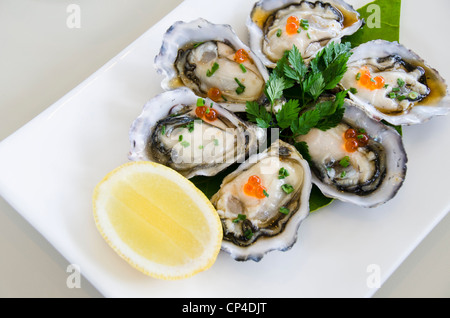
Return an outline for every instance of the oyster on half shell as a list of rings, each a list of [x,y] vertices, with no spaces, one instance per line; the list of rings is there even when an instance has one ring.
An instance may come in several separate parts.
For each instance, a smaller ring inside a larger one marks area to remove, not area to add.
[[[394,129],[378,121],[373,120],[351,102],[348,99],[345,103],[345,113],[342,122],[335,127],[324,131],[314,128],[307,134],[296,138],[296,142],[307,142],[310,156],[310,164],[313,174],[312,181],[322,192],[326,196],[368,208],[375,207],[383,204],[394,197],[402,185],[406,175],[408,158],[400,134]],[[358,142],[359,146],[353,147],[354,142]],[[358,140],[365,140],[363,145]],[[353,130],[348,135],[347,130]]]
[[[235,259],[241,261],[250,259],[258,262],[266,253],[272,250],[279,250],[284,251],[292,247],[297,238],[297,231],[302,221],[309,213],[309,199],[311,188],[311,173],[308,164],[293,146],[278,139],[265,152],[253,155],[223,180],[220,190],[212,197],[211,201],[216,208],[222,221],[224,232],[224,240],[221,248],[227,252]]]
[[[129,134],[131,145],[129,160],[148,160],[160,163],[172,168],[188,178],[198,175],[209,176],[215,175],[234,163],[242,163],[251,153],[256,153],[259,142],[263,142],[266,138],[265,131],[257,126],[242,120],[233,113],[208,99],[200,98],[187,88],[181,88],[159,94],[146,103],[142,112],[132,125]],[[216,119],[210,121],[204,117],[199,118],[196,111],[200,101],[209,111],[217,114]]]
[[[358,13],[352,6],[341,0],[311,0],[307,1],[299,0],[261,0],[256,3],[247,20],[247,27],[249,32],[251,48],[267,67],[274,68],[277,61],[283,57],[284,52],[290,50],[295,45],[299,50],[306,63],[310,60],[324,47],[331,42],[339,42],[343,36],[352,34],[360,28],[363,22]],[[289,25],[296,20],[296,32],[289,31]]]
[[[356,89],[349,93],[351,99],[370,116],[378,120],[384,120],[394,125],[409,125],[422,123],[435,116],[446,115],[450,110],[450,102],[445,81],[436,70],[431,67],[415,53],[397,42],[390,42],[382,40],[375,40],[363,44],[352,50],[353,53],[348,62],[348,69],[340,84],[344,89]]]
[[[261,102],[265,101],[264,88],[269,76],[268,71],[262,63],[238,37],[229,25],[214,24],[202,19],[198,19],[191,22],[178,21],[169,28],[163,38],[163,42],[159,53],[154,60],[158,72],[164,76],[162,83],[163,89],[168,90],[183,86],[190,88],[196,94],[201,97],[208,97],[221,104],[226,108],[233,111],[245,111],[245,105],[247,101],[256,101]]]

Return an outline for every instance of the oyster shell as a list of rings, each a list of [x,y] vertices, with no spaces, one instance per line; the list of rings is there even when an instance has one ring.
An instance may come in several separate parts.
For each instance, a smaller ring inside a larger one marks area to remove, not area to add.
[[[129,153],[129,159],[134,161],[149,160],[169,166],[188,178],[198,175],[212,176],[223,170],[232,164],[243,162],[247,156],[257,151],[258,143],[265,140],[265,130],[242,120],[233,113],[208,99],[200,98],[187,88],[180,88],[159,94],[146,103],[142,112],[132,125],[129,134],[131,149]],[[217,112],[217,119],[210,121],[204,118],[200,119],[195,113],[199,100],[207,106],[213,106],[208,110]]]
[[[446,115],[450,110],[450,102],[445,81],[436,70],[432,68],[421,58],[415,53],[397,42],[390,42],[382,40],[374,40],[361,45],[352,50],[353,54],[348,61],[348,69],[340,84],[345,89],[355,88],[356,92],[350,93],[350,98],[370,116],[378,120],[384,120],[394,125],[409,125],[422,123],[435,116]],[[367,80],[371,81],[367,86]]]
[[[269,77],[268,71],[262,63],[238,37],[229,25],[213,24],[201,18],[191,22],[178,21],[169,28],[164,36],[162,45],[159,53],[155,59],[155,65],[158,72],[164,76],[161,86],[167,91],[182,86],[188,87],[201,97],[209,97],[222,104],[226,108],[233,111],[245,111],[245,104],[248,100],[261,102],[265,100],[264,92],[265,84]]]
[[[324,47],[332,41],[339,42],[343,36],[352,34],[360,28],[363,22],[358,12],[345,2],[341,0],[312,0],[308,1],[294,0],[260,0],[255,4],[247,21],[251,48],[267,67],[274,68],[277,61],[281,59],[285,51],[290,50],[295,45],[299,50],[306,63],[310,60]],[[299,32],[294,34],[288,34],[286,30],[287,21],[290,16],[296,16],[299,21],[308,21],[298,28]]]
[[[324,195],[364,207],[370,208],[378,206],[393,198],[403,184],[406,174],[408,161],[401,137],[396,130],[370,118],[350,101],[345,102],[346,111],[342,122],[334,128],[324,131],[314,128],[306,135],[297,137],[296,142],[304,141],[308,146],[311,158],[310,163],[313,174],[313,183],[317,185]],[[365,146],[358,147],[354,152],[346,150],[344,135],[348,129],[354,129],[357,133],[356,140],[366,134],[370,138]]]
[[[278,139],[265,152],[253,155],[223,180],[220,190],[212,197],[211,201],[216,208],[222,221],[224,232],[224,240],[221,248],[227,252],[235,259],[241,261],[250,259],[258,262],[266,253],[272,250],[288,250],[296,241],[298,228],[303,219],[309,214],[309,199],[311,188],[311,173],[308,164],[293,146]],[[253,176],[258,176],[264,191],[262,196],[253,196],[247,186]]]

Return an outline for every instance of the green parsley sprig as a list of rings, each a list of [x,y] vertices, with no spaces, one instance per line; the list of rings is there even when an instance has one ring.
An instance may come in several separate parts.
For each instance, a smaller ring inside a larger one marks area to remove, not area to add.
[[[335,89],[347,70],[347,63],[351,53],[349,43],[343,44],[332,42],[317,54],[315,58],[310,61],[309,65],[306,64],[296,46],[286,52],[283,58],[279,60],[276,67],[271,74],[265,88],[265,93],[270,102],[270,112],[266,107],[255,102],[247,102],[246,109],[248,119],[263,128],[280,128],[281,130],[290,129],[293,138],[299,135],[307,134],[312,128],[318,128],[324,130],[334,127],[341,121],[345,110],[343,104],[348,91],[342,91],[337,93],[334,100],[317,101],[324,92]],[[274,105],[282,99],[282,97],[289,98],[282,106],[278,112],[274,114]]]

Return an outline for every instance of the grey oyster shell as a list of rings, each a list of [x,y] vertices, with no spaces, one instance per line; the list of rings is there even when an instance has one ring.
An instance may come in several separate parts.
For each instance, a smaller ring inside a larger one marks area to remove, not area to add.
[[[286,251],[294,245],[297,239],[297,232],[301,222],[309,215],[309,200],[311,188],[311,172],[308,164],[293,146],[280,140],[276,140],[266,151],[252,156],[223,180],[220,190],[212,197],[211,201],[216,208],[222,221],[224,232],[224,238],[221,249],[230,254],[233,259],[240,261],[252,260],[260,261],[267,252],[274,250]],[[266,196],[262,198],[253,197],[244,192],[243,188],[250,177],[256,175],[261,179],[261,183],[266,189]],[[284,178],[279,177],[281,168],[286,170],[288,175]],[[284,186],[291,189],[288,191],[283,190]]]
[[[213,176],[233,164],[243,162],[251,153],[256,153],[259,143],[265,141],[266,135],[264,130],[241,119],[233,113],[208,99],[204,99],[196,95],[187,88],[181,88],[159,94],[146,103],[141,114],[134,121],[129,132],[131,147],[128,158],[133,161],[152,161],[171,167],[187,178],[199,175],[206,176]],[[199,100],[204,101],[205,106],[211,106],[217,114],[217,119],[213,121],[198,118],[195,112]]]
[[[406,176],[408,158],[400,134],[393,128],[371,118],[349,100],[346,100],[344,117],[342,121],[337,127],[324,131],[314,128],[306,135],[298,137],[295,141],[307,143],[309,149],[311,169],[313,173],[312,179],[325,196],[333,198],[367,208],[373,208],[385,203],[394,197],[402,186]],[[367,146],[358,148],[358,150],[352,153],[345,150],[343,135],[348,127],[360,132],[364,132],[369,136],[370,140]]]
[[[436,116],[448,115],[450,108],[450,99],[446,82],[435,69],[431,67],[416,53],[397,42],[391,42],[383,40],[375,40],[360,45],[352,50],[353,53],[348,62],[348,70],[341,82],[340,86],[345,89],[355,88],[356,92],[350,92],[349,97],[371,117],[377,120],[384,120],[394,125],[411,125],[423,123]],[[384,78],[386,86],[380,89],[370,90],[361,86],[358,74],[362,67],[368,67],[373,78],[380,76]]]
[[[267,67],[273,68],[286,50],[291,50],[294,44],[299,50],[303,58],[307,62],[313,58],[321,49],[331,42],[340,42],[342,37],[353,34],[362,26],[363,22],[359,14],[352,6],[341,0],[311,0],[307,1],[297,0],[260,0],[254,6],[246,22],[250,41],[250,47]],[[299,33],[292,35],[286,34],[286,20],[293,15],[300,20],[308,20],[309,27],[299,28]]]
[[[262,102],[266,101],[264,90],[265,84],[269,77],[268,71],[258,58],[245,43],[240,40],[230,25],[220,24],[214,24],[200,18],[191,22],[177,21],[165,33],[159,54],[155,58],[155,66],[159,74],[163,75],[162,87],[165,91],[184,86],[188,87],[201,97],[207,97],[210,89],[218,88],[220,92],[220,97],[214,99],[228,109],[235,112],[243,112],[247,101],[255,101]],[[244,50],[249,58],[243,62],[238,62],[234,60],[235,53],[240,50]]]

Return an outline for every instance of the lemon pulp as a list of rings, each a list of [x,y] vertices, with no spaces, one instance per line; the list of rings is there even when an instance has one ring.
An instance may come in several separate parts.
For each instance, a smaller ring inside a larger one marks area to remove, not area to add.
[[[122,257],[138,269],[151,276],[173,278],[188,276],[205,269],[212,265],[219,252],[222,238],[222,229],[217,213],[207,198],[189,181],[171,169],[154,163],[133,162],[124,165],[114,170],[99,183],[94,194],[94,212],[97,226],[105,239]]]

